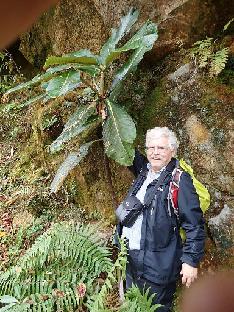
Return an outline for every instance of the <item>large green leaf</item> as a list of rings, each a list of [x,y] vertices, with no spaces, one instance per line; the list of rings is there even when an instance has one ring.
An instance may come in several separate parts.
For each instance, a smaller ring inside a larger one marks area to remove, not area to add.
[[[97,58],[97,56],[93,54],[90,50],[86,49],[81,49],[81,50],[69,53],[64,55],[64,56],[73,57],[71,56],[78,57],[84,57]]]
[[[96,76],[100,71],[99,67],[95,65],[87,65],[72,63],[70,64],[66,64],[53,67],[48,68],[46,72],[51,73],[56,73],[64,71],[71,69],[73,69],[81,71],[86,72],[92,76]]]
[[[115,101],[121,89],[121,85],[123,81],[128,75],[130,72],[134,71],[146,52],[152,49],[154,43],[157,39],[158,35],[157,32],[157,28],[155,24],[151,22],[147,22],[121,49],[125,51],[132,49],[136,49],[135,50],[128,60],[118,71],[115,76],[111,87],[110,100]]]
[[[103,136],[106,154],[113,159],[122,165],[131,165],[134,157],[134,149],[132,144],[135,139],[136,135],[136,130],[135,125],[131,117],[124,109],[108,100],[107,99],[106,104],[108,112],[108,118],[104,121],[103,128]]]
[[[38,83],[40,83],[44,81],[46,81],[52,78],[53,77],[53,73],[49,72],[43,73],[45,74],[35,76],[32,80],[28,81],[29,82],[22,83],[10,89],[5,93],[8,94],[9,94],[16,91],[23,89],[28,88]]]
[[[100,53],[99,62],[104,65],[106,65],[111,62],[110,53],[111,55],[113,51],[115,51],[116,46],[121,39],[122,39],[124,35],[128,33],[131,28],[138,18],[138,11],[131,9],[126,16],[125,16],[121,18],[121,22],[119,28],[115,29],[112,29],[112,33],[110,37],[106,43],[103,46]]]
[[[47,58],[47,59],[44,65],[44,68],[47,68],[51,66],[58,65],[68,64],[73,63],[77,63],[87,65],[97,65],[98,63],[97,58],[91,51],[87,50],[82,50],[67,54],[61,57],[52,56]]]
[[[78,87],[81,83],[80,77],[80,73],[76,71],[68,71],[70,72],[66,72],[62,73],[58,76],[50,80],[45,84],[41,87],[45,89],[47,94],[52,98],[58,97],[64,95],[70,91],[71,91]]]
[[[125,52],[139,48],[143,45],[145,45],[145,42],[150,41],[150,39],[151,35],[155,35],[156,33],[156,37],[155,41],[157,38],[157,29],[155,24],[149,21],[147,21],[138,31],[130,40],[121,47],[116,49],[109,53],[109,54],[106,61],[108,64],[120,56],[121,53]]]
[[[142,45],[149,46],[150,50],[152,48],[152,44],[156,41],[158,37],[157,28],[156,24],[150,21],[147,21],[136,33],[135,35],[131,37],[132,38],[126,42],[123,47],[120,48],[120,50],[125,51],[127,51],[131,49],[136,49],[141,47]],[[152,39],[151,35],[153,35],[154,40],[152,43]]]
[[[51,144],[50,149],[52,153],[60,150],[63,146],[63,144],[67,142],[73,138],[89,128],[90,124],[89,120],[91,116],[96,115],[96,109],[91,105],[81,105],[76,111],[69,119],[65,126],[63,131],[59,137]]]
[[[80,162],[88,153],[89,147],[92,145],[93,141],[86,143],[81,146],[78,152],[74,152],[69,154],[65,160],[60,166],[50,186],[50,189],[51,193],[55,193],[58,191],[66,177],[68,176],[69,172],[77,166]]]

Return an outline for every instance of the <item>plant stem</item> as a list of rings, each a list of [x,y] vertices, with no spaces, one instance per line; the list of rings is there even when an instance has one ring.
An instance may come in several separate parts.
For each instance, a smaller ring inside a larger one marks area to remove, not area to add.
[[[110,187],[110,191],[112,199],[112,205],[115,210],[118,204],[116,199],[113,185],[111,176],[111,172],[109,160],[105,153],[104,145],[103,144],[104,158],[104,166],[107,179],[108,183]],[[100,90],[101,104],[99,108],[99,113],[103,110],[105,106],[104,102],[105,86],[105,80],[104,71],[101,72],[100,81]]]
[[[103,147],[104,155],[104,164],[105,172],[109,186],[109,188],[112,200],[113,209],[117,209],[116,208],[118,205],[117,198],[116,200],[114,188],[111,175],[111,172],[109,160],[105,153],[104,149],[104,145]]]
[[[89,81],[84,78],[83,73],[81,76],[81,81],[92,90],[95,94],[100,95],[97,89],[95,88],[94,87]]]

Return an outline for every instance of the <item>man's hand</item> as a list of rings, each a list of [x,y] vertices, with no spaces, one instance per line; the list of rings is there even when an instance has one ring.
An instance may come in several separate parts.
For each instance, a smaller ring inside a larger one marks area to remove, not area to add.
[[[189,287],[193,281],[197,278],[197,275],[198,269],[191,266],[185,263],[182,264],[182,269],[180,273],[181,276],[182,274],[182,283],[186,285],[186,287]]]

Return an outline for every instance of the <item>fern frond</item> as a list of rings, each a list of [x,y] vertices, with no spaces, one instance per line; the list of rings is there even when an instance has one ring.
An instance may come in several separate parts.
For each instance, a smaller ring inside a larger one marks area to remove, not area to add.
[[[97,227],[88,225],[62,222],[55,224],[46,232],[37,239],[32,247],[19,259],[18,264],[4,273],[0,274],[0,295],[10,295],[15,297],[21,303],[11,308],[24,310],[26,302],[31,306],[24,311],[54,311],[56,306],[56,311],[73,311],[82,303],[82,299],[77,291],[77,285],[82,282],[86,288],[91,287],[94,281],[101,273],[110,271],[112,264],[110,257],[110,253],[103,241],[97,233]]]
[[[87,308],[88,306],[90,312],[101,312],[106,311],[105,302],[107,294],[112,290],[113,286],[119,282],[121,277],[125,278],[126,265],[127,259],[127,249],[124,240],[119,240],[121,248],[117,259],[115,263],[111,268],[108,273],[107,277],[104,284],[98,294],[95,294],[89,298],[88,297]]]
[[[218,51],[213,55],[210,67],[210,71],[209,71],[211,76],[217,76],[225,67],[226,63],[228,59],[229,49],[227,48],[223,48],[223,49]]]
[[[162,305],[158,304],[153,304],[153,299],[156,294],[149,295],[149,289],[148,289],[142,293],[141,292],[139,288],[135,286],[134,286],[130,288],[129,288],[126,293],[126,298],[123,304],[120,309],[120,312],[143,312],[147,311],[150,312],[154,312]]]
[[[207,38],[207,39],[195,42],[192,49],[191,48],[191,53],[192,57],[196,59],[198,64],[198,67],[203,68],[207,66],[210,59],[212,55],[213,50],[212,47],[213,38]]]

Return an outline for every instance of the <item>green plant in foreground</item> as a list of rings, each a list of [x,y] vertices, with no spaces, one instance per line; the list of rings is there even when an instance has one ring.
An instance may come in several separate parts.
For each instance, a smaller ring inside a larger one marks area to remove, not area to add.
[[[121,278],[125,280],[125,271],[127,259],[127,249],[124,241],[120,239],[120,251],[117,259],[114,264],[110,259],[110,251],[105,245],[104,241],[97,233],[97,227],[89,225],[64,222],[55,224],[37,239],[34,244],[18,261],[17,265],[13,266],[5,272],[0,274],[0,312],[6,311],[13,312],[33,312],[78,311],[103,312],[109,312],[113,311],[106,304],[106,299],[116,290]],[[113,310],[121,312],[153,312],[161,305],[152,305],[152,300],[154,295],[149,296],[149,289],[142,294],[138,288],[134,286],[127,291],[123,303],[117,302],[113,302]]]
[[[107,277],[104,284],[99,292],[90,297],[87,304],[88,307],[90,312],[97,312],[108,311],[105,306],[105,301],[106,297],[111,290],[112,290],[114,285],[118,284],[120,282],[121,278],[125,279],[125,275],[127,258],[127,249],[123,240],[120,240],[121,249],[118,256],[117,260],[108,273]]]
[[[0,256],[6,253],[7,257],[7,261],[0,262],[0,271],[5,271],[8,267],[17,263],[19,257],[24,253],[28,246],[32,244],[36,237],[40,235],[46,226],[48,226],[49,218],[45,215],[36,219],[26,227],[22,225],[12,231],[2,232],[6,234],[2,237],[0,237],[0,243],[4,245],[4,249],[2,251],[0,248]]]
[[[110,253],[104,242],[97,233],[95,226],[70,223],[63,223],[55,224],[46,232],[37,239],[32,247],[19,259],[17,264],[5,272],[0,274],[0,295],[0,299],[7,295],[15,298],[15,304],[8,311],[74,311],[77,307],[82,305],[84,297],[94,293],[95,286],[95,281],[101,272],[109,272],[112,267],[112,263],[110,259]]]
[[[140,291],[138,287],[134,286],[127,290],[125,300],[120,308],[119,312],[143,312],[147,311],[148,312],[152,312],[156,311],[160,306],[161,308],[161,304],[152,304],[153,299],[156,294],[149,295],[149,289],[145,290],[142,294]]]
[[[90,132],[102,125],[102,137],[104,144],[105,152],[107,156],[124,165],[129,165],[133,163],[134,153],[133,143],[136,136],[135,124],[130,116],[118,102],[118,97],[122,89],[124,81],[129,74],[134,71],[146,52],[152,49],[154,43],[157,38],[157,26],[148,20],[123,46],[118,45],[121,40],[130,30],[138,17],[138,12],[131,9],[126,16],[122,17],[120,25],[117,29],[113,29],[110,37],[101,49],[99,55],[95,55],[89,50],[82,50],[64,55],[61,57],[52,56],[47,58],[44,67],[45,73],[36,76],[30,81],[17,86],[6,93],[18,91],[24,88],[29,88],[37,85],[41,86],[42,94],[36,96],[25,103],[21,106],[26,106],[38,101],[46,102],[52,99],[63,97],[72,91],[76,91],[78,99],[82,102],[74,113],[68,120],[60,136],[51,144],[50,149],[52,153],[56,152],[62,149],[66,143],[78,136],[82,144],[78,150],[70,153],[58,170],[56,175],[51,185],[51,191],[56,192],[68,174],[87,154],[90,147],[95,141],[89,141],[88,139]],[[113,68],[112,64],[126,52],[129,56],[126,62],[115,72],[114,77],[112,72]],[[101,115],[105,109],[108,118],[102,121]]]

